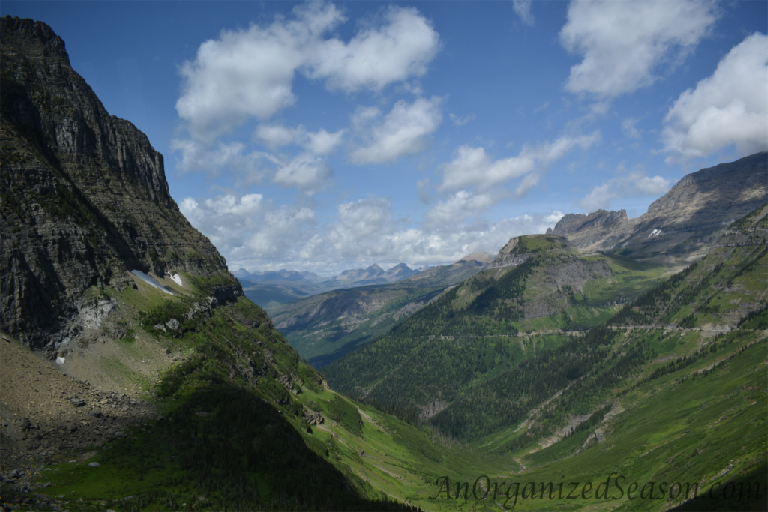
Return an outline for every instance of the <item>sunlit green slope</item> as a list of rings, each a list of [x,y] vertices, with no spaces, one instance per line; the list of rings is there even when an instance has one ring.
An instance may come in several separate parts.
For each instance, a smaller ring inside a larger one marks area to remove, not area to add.
[[[162,345],[186,354],[185,361],[169,369],[151,390],[165,418],[145,423],[89,460],[101,463],[98,474],[84,463],[61,464],[40,476],[53,486],[42,490],[53,496],[65,495],[68,510],[104,505],[115,510],[232,509],[261,508],[387,509],[405,503],[429,510],[571,510],[583,509],[663,510],[686,501],[671,483],[696,484],[698,495],[713,493],[709,502],[723,509],[761,510],[762,502],[738,498],[736,490],[765,479],[766,441],[766,318],[758,306],[765,298],[765,286],[742,291],[744,322],[728,333],[721,321],[700,329],[652,325],[629,327],[617,319],[584,335],[561,338],[539,336],[517,345],[523,356],[499,366],[483,386],[469,386],[449,407],[417,426],[348,399],[324,387],[319,373],[300,361],[259,308],[243,298],[183,325],[181,338],[158,333],[149,326],[186,308],[185,299],[167,298],[142,305],[145,328]],[[697,273],[696,268],[732,268],[753,261],[729,286],[710,282],[722,294],[745,281],[765,283],[766,256],[761,245],[717,249],[692,270],[656,289],[671,310],[679,293],[713,273]],[[608,498],[595,498],[596,488],[610,477]],[[704,303],[707,287],[701,285],[695,302]],[[472,415],[458,406],[480,405]],[[494,348],[502,337],[484,338]],[[140,303],[137,296],[124,307]],[[628,304],[628,312],[642,306]]]
[[[464,281],[369,345],[322,370],[333,387],[344,393],[426,415],[451,407],[454,402],[495,384],[500,375],[521,362],[547,349],[554,349],[564,343],[578,344],[584,329],[601,324],[615,314],[624,302],[656,284],[666,269],[606,255],[583,257],[574,252],[561,236],[520,236],[509,258],[516,258],[516,265],[486,270]],[[483,407],[466,411],[485,431],[497,427],[483,418]],[[468,439],[460,428],[449,433]],[[573,366],[583,365],[583,361],[572,361]]]

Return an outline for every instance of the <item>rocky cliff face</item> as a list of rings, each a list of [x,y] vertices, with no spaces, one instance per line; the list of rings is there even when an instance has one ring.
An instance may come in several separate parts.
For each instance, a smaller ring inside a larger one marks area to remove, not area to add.
[[[625,210],[613,211],[598,210],[587,215],[583,214],[567,214],[558,222],[554,229],[548,229],[547,233],[566,237],[573,245],[582,250],[590,250],[607,247],[611,247],[629,235],[636,220],[629,220]]]
[[[60,332],[80,307],[85,292],[94,287],[123,287],[130,281],[126,273],[135,269],[161,276],[169,272],[186,272],[192,276],[215,279],[214,292],[221,301],[243,294],[239,284],[227,270],[225,262],[210,241],[189,224],[170,195],[161,154],[154,150],[146,136],[130,122],[109,115],[89,85],[71,67],[64,43],[45,23],[8,17],[0,18],[1,51],[0,160],[2,199],[0,206],[0,329],[17,336],[33,348],[44,345],[53,333]]]
[[[563,236],[582,251],[613,250],[635,258],[651,258],[663,255],[667,257],[696,257],[716,245],[719,236],[728,225],[752,211],[768,200],[768,152],[761,152],[731,163],[722,164],[686,175],[666,194],[653,203],[645,214],[635,219],[628,219],[625,211],[613,212],[599,210],[588,215],[570,213],[560,220],[551,233]]]

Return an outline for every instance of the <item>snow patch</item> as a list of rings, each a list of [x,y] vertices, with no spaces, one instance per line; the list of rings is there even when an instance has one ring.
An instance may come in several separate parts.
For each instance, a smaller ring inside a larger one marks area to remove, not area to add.
[[[171,275],[171,279],[180,286],[183,286],[181,276],[177,273]]]
[[[148,284],[162,291],[171,295],[175,295],[173,293],[163,286],[156,280],[150,276],[141,271],[137,270],[132,270],[131,273],[138,277]]]
[[[61,357],[57,357],[55,361],[55,363],[59,365],[63,365],[65,362],[65,358]]]
[[[662,231],[659,229],[655,229],[648,235],[649,239],[651,237],[657,236],[662,234]]]

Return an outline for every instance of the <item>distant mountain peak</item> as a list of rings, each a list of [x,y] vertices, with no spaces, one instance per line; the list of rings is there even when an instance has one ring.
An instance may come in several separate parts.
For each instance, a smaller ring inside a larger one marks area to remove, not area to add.
[[[581,251],[614,250],[623,254],[641,258],[654,257],[661,254],[691,254],[711,246],[715,233],[753,210],[768,200],[768,152],[760,152],[729,163],[724,163],[688,174],[673,186],[671,190],[650,205],[647,212],[640,217],[629,219],[625,210],[615,211],[598,210],[589,214],[567,214],[547,234],[564,236]]]

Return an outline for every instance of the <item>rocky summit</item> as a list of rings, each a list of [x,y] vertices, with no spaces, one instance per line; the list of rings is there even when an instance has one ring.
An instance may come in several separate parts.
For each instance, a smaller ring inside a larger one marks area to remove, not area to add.
[[[640,217],[629,219],[625,211],[611,211],[600,210],[587,214],[566,214],[549,233],[565,237],[581,251],[612,250],[622,255],[645,259],[662,257],[675,259],[692,260],[699,258],[715,245],[722,229],[757,208],[768,200],[768,152],[761,152],[732,162],[721,164],[686,175],[667,193],[650,205],[647,212]]]
[[[189,224],[170,195],[161,154],[154,150],[146,136],[128,121],[110,115],[82,77],[71,66],[64,42],[45,23],[6,16],[0,20],[2,47],[2,103],[0,107],[0,159],[2,198],[0,205],[0,329],[16,336],[32,348],[51,347],[79,329],[78,315],[93,314],[98,302],[86,296],[87,289],[106,286],[122,288],[134,282],[127,272],[137,270],[161,277],[180,272],[206,278],[218,276],[219,284],[213,292],[222,301],[242,294],[239,284],[227,271],[226,263],[209,240]]]
[[[386,500],[343,462],[360,449],[347,448],[364,424],[355,406],[326,388],[323,377],[302,361],[260,308],[247,299],[216,248],[184,218],[170,194],[161,157],[145,136],[130,122],[110,116],[87,83],[72,69],[63,41],[43,22],[7,17],[0,19],[2,47],[2,106],[0,118],[0,172],[2,176],[0,286],[0,509],[58,510],[123,509],[265,509],[394,510],[411,508]],[[334,447],[338,437],[344,456]]]

